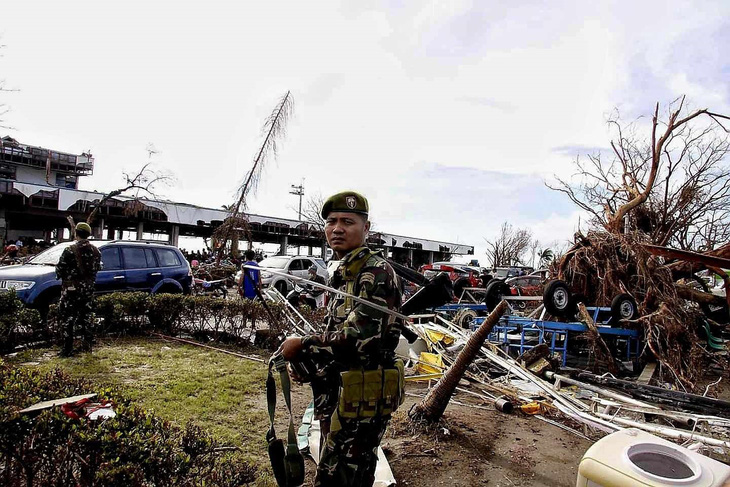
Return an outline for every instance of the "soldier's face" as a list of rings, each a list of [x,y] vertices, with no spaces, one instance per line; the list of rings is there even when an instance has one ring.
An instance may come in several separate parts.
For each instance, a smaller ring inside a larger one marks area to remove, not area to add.
[[[355,213],[341,212],[331,212],[326,219],[325,228],[325,232],[328,243],[333,250],[340,258],[352,250],[363,245],[370,227],[370,222],[363,216]]]

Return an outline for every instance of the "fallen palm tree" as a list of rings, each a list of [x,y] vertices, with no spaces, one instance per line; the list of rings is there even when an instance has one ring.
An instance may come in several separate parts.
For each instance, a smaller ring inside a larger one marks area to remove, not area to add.
[[[492,329],[508,308],[506,301],[501,301],[489,315],[482,324],[470,337],[453,364],[435,386],[422,401],[413,407],[409,413],[410,418],[417,422],[435,423],[441,418],[460,381],[463,377],[469,365],[473,362]]]

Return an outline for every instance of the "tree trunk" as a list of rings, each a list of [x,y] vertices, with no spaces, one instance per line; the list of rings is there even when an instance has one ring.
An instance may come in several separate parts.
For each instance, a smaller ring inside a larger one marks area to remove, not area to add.
[[[431,423],[437,422],[443,414],[459,382],[462,378],[467,368],[473,361],[492,329],[507,309],[507,303],[503,299],[489,315],[478,329],[471,336],[453,364],[435,386],[420,403],[414,406],[409,413],[410,418],[415,421],[425,421]]]
[[[578,305],[579,313],[588,328],[587,337],[592,342],[597,361],[599,364],[607,367],[610,373],[615,374],[619,371],[610,350],[601,336],[592,318],[585,307],[584,303],[580,302]]]

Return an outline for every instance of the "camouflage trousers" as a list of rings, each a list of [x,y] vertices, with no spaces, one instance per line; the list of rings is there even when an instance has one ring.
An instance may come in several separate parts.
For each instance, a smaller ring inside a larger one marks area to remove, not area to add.
[[[92,315],[92,306],[93,292],[86,292],[75,290],[63,290],[58,309],[59,322],[62,329],[63,340],[61,354],[70,356],[73,352],[73,343],[75,331],[81,333],[83,338],[82,347],[85,350],[91,351],[93,336],[91,319]]]
[[[339,417],[336,410],[332,417],[332,426],[323,448],[318,466],[314,487],[369,487],[373,486],[377,459],[377,450],[390,420],[390,416],[386,416],[363,419],[344,419]]]

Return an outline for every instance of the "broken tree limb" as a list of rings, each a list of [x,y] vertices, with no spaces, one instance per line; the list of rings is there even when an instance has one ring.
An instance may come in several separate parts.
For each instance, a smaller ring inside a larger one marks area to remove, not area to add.
[[[616,374],[618,369],[610,350],[601,336],[593,320],[587,311],[585,306],[582,302],[578,304],[579,313],[582,321],[584,321],[589,330],[586,333],[587,337],[593,344],[597,359],[606,365],[610,373]]]
[[[409,412],[409,417],[415,421],[424,421],[430,423],[437,422],[443,414],[447,405],[469,365],[473,362],[492,329],[508,308],[507,302],[502,300],[489,315],[482,324],[471,336],[451,367],[446,372],[436,385],[421,402],[415,405]]]
[[[682,261],[673,262],[667,266],[672,272],[675,275],[690,274],[699,270],[697,265],[694,265],[690,262],[682,260]],[[708,251],[700,254],[706,256],[711,256],[730,259],[730,243],[721,246],[714,250]]]
[[[730,290],[730,276],[725,272],[721,269],[713,266],[708,266],[708,269],[720,277],[723,281],[723,286],[726,292],[725,299],[729,309],[730,309],[730,294],[726,291]]]
[[[722,297],[706,292],[701,291],[690,286],[678,284],[676,286],[677,293],[681,298],[701,304],[722,306],[726,303],[726,299]]]
[[[714,255],[704,254],[683,250],[674,249],[648,244],[644,244],[643,247],[651,254],[669,258],[676,259],[688,262],[700,263],[707,267],[712,266],[722,268],[730,268],[730,259]]]

